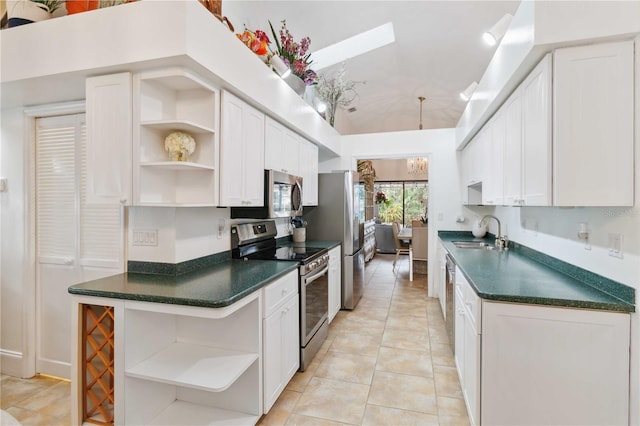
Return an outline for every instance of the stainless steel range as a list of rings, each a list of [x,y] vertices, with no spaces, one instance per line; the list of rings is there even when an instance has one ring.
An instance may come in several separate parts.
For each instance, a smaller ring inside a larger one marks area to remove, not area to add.
[[[304,371],[308,366],[322,344],[326,340],[328,332],[328,249],[308,247],[301,243],[278,245],[276,241],[277,229],[274,221],[262,221],[235,225],[231,227],[232,249],[232,257],[264,260],[294,261],[299,263],[300,335],[300,371]]]

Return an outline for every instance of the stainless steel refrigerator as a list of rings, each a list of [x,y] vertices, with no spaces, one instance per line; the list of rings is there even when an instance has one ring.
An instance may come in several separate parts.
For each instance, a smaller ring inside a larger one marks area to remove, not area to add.
[[[364,218],[360,207],[364,205],[364,193],[357,173],[352,170],[318,174],[318,206],[306,209],[304,216],[307,223],[307,239],[324,241],[335,240],[340,241],[342,245],[342,309],[354,309],[362,296],[364,289],[364,255],[362,246],[363,240],[362,234],[364,225]]]

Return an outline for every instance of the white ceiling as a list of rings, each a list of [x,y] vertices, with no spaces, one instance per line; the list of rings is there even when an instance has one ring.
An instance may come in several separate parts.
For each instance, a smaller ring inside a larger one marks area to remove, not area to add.
[[[482,33],[491,27],[506,13],[514,14],[520,1],[392,1],[320,1],[314,0],[274,1],[223,0],[223,14],[231,20],[237,32],[241,32],[244,26],[252,30],[263,29],[270,35],[268,19],[277,31],[283,18],[296,41],[307,35],[311,40],[311,51],[322,48],[359,33],[391,21],[395,28],[396,42],[346,61],[347,79],[367,82],[357,86],[358,98],[351,104],[357,108],[357,112],[340,111],[336,119],[336,127],[343,134],[359,134],[418,129],[420,118],[418,96],[426,96],[423,111],[423,125],[425,129],[455,127],[466,105],[458,96],[471,82],[480,80],[495,50],[482,42]],[[330,73],[341,66],[335,65],[321,71]]]

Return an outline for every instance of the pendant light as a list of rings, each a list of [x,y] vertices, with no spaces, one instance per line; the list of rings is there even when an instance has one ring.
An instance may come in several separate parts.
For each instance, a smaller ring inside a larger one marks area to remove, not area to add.
[[[412,158],[407,160],[407,168],[409,174],[425,174],[427,171],[427,159],[419,157],[417,158]],[[419,130],[423,130],[422,116],[423,118],[423,102],[427,99],[423,96],[419,96],[418,98],[420,102],[420,113]]]

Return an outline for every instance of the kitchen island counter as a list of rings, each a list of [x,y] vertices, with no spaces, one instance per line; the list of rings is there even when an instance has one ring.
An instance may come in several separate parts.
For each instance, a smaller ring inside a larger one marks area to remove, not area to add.
[[[626,312],[635,312],[635,293],[633,288],[627,286],[548,256],[516,243],[511,243],[512,248],[506,251],[479,249],[457,248],[452,241],[480,241],[467,232],[451,231],[438,231],[439,238],[475,291],[483,299],[507,302]],[[490,245],[494,244],[494,239],[487,237],[481,240]]]
[[[228,306],[259,289],[280,276],[297,269],[298,265],[293,262],[287,262],[252,260],[229,260],[197,271],[177,276],[136,273],[124,273],[71,286],[68,290],[70,294],[170,304],[215,308]]]

